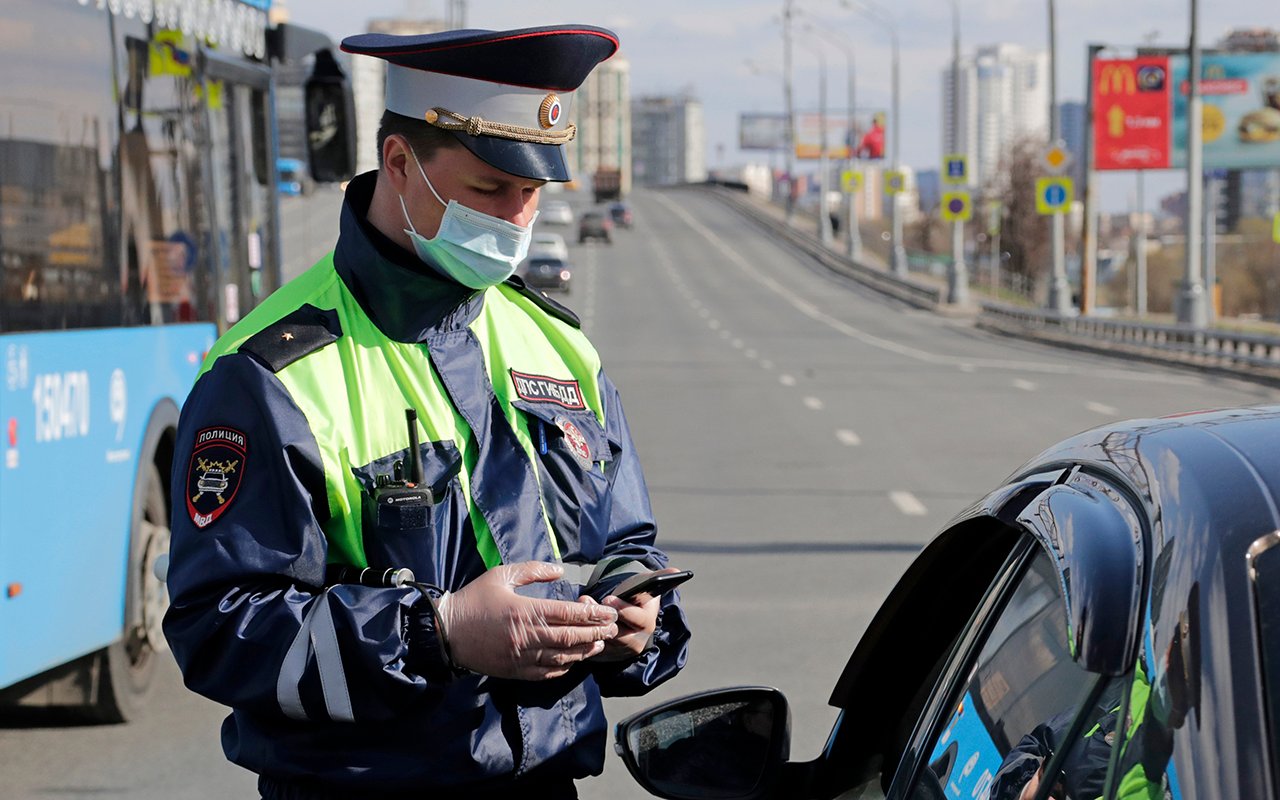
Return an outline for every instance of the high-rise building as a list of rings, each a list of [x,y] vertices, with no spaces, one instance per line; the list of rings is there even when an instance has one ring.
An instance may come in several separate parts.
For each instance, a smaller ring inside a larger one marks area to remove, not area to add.
[[[577,125],[577,136],[565,148],[572,175],[589,187],[592,174],[600,167],[621,169],[623,194],[630,190],[632,179],[632,147],[629,63],[622,55],[616,55],[595,68],[575,94],[569,112],[571,121]]]
[[[1035,135],[1046,139],[1049,127],[1048,54],[1010,44],[997,44],[978,48],[975,54],[960,59],[958,97],[952,87],[952,64],[943,71],[942,111],[944,119],[942,145],[944,152],[967,155],[971,185],[981,186],[992,181],[997,174],[1002,160],[1019,137]],[[951,112],[954,104],[958,113],[958,126],[953,130]]]
[[[689,96],[649,96],[633,99],[631,103],[632,138],[632,172],[635,185],[658,186],[701,181],[706,179],[705,149],[706,145],[701,102]]]
[[[387,62],[383,59],[354,54],[350,58],[351,74],[356,120],[357,173],[373,170],[378,167],[377,133],[385,106],[385,79]],[[389,18],[370,20],[367,32],[397,35],[418,35],[437,32],[447,29],[445,23],[439,20],[427,19],[402,19]]]

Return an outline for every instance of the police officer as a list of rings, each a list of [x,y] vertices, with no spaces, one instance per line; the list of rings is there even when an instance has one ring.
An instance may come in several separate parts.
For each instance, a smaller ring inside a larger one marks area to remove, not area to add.
[[[576,797],[573,780],[602,772],[606,732],[600,696],[641,694],[673,676],[684,664],[689,634],[677,593],[630,603],[609,593],[627,574],[664,568],[644,482],[617,392],[572,313],[526,288],[512,272],[525,255],[543,183],[570,179],[563,147],[575,134],[570,118],[573,91],[619,44],[608,30],[576,25],[499,32],[470,30],[418,36],[359,35],[344,40],[344,50],[387,60],[387,107],[379,137],[380,169],[348,184],[335,252],[267,299],[216,343],[183,411],[175,448],[173,541],[165,631],[189,687],[233,709],[221,732],[227,758],[257,773],[264,798],[353,798],[404,790],[414,797]]]

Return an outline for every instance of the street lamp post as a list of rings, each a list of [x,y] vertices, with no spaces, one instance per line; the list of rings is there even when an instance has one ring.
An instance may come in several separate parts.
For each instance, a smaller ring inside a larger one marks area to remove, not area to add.
[[[1177,304],[1177,322],[1204,328],[1208,319],[1206,308],[1205,289],[1201,273],[1201,213],[1203,177],[1202,156],[1202,120],[1203,112],[1200,88],[1201,70],[1201,56],[1198,44],[1198,0],[1190,0],[1189,75],[1187,177],[1187,197],[1185,273]]]
[[[821,242],[825,245],[830,245],[832,238],[829,201],[829,168],[827,126],[827,108],[826,104],[827,92],[827,67],[825,55],[820,47],[814,50],[818,58],[820,70],[819,81],[819,142],[820,158],[819,162],[820,190],[818,214],[818,232]]]
[[[793,0],[784,0],[783,18],[784,40],[784,100],[786,119],[786,151],[785,158],[787,178],[786,219],[788,225],[792,225],[794,218],[795,176],[795,138],[792,72],[792,39],[791,30],[793,11]]]
[[[1052,215],[1052,281],[1049,288],[1048,307],[1063,314],[1072,308],[1070,288],[1066,277],[1065,262],[1065,220],[1063,214],[1057,213]],[[1048,0],[1049,48],[1049,103],[1050,125],[1050,146],[1056,146],[1061,134],[1060,128],[1061,124],[1057,100],[1056,73],[1056,13],[1054,0]]]
[[[948,302],[954,305],[967,305],[969,300],[968,287],[968,274],[964,256],[964,222],[957,218],[953,224],[953,255],[948,283]],[[959,0],[952,0],[953,18],[952,89],[951,119],[952,139],[951,152],[957,152],[959,144],[960,54]]]
[[[891,46],[892,135],[891,171],[899,172],[901,154],[900,145],[901,131],[899,77],[899,48],[896,24],[886,10],[868,0],[840,0],[846,8],[861,10],[873,20],[884,26],[889,33]],[[907,262],[903,238],[900,194],[892,194],[891,207],[892,246],[891,269],[896,276],[905,277],[907,273]]]

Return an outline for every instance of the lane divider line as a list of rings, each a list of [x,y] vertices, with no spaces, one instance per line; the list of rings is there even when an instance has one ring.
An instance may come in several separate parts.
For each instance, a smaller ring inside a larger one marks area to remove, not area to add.
[[[803,400],[804,405],[808,408],[815,411],[822,410],[824,407],[824,403],[820,398],[812,396],[806,396]]]
[[[927,514],[927,509],[911,492],[899,490],[889,492],[890,499],[902,514],[909,516],[922,516]]]
[[[836,432],[836,437],[839,442],[847,446],[857,446],[861,445],[862,441],[858,434],[851,430],[847,429],[838,429]]]
[[[1086,408],[1090,411],[1108,416],[1118,416],[1118,409],[1112,406],[1096,402],[1091,401],[1086,403]]]

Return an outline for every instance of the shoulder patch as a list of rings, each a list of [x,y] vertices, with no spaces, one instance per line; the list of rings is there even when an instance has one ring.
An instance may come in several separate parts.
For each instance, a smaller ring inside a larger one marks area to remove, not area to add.
[[[519,290],[522,294],[530,299],[543,310],[555,317],[577,329],[581,329],[581,322],[579,318],[572,310],[552,299],[544,293],[531,288],[518,276],[512,276],[506,280],[506,284]]]
[[[205,428],[197,433],[189,466],[186,484],[186,507],[190,518],[197,528],[207,528],[231,507],[243,480],[247,464],[248,441],[244,433],[229,427]]]
[[[336,310],[321,310],[307,303],[279,320],[263,329],[242,343],[239,350],[253,356],[274,373],[278,372],[306,355],[319,350],[336,340],[343,334]]]

